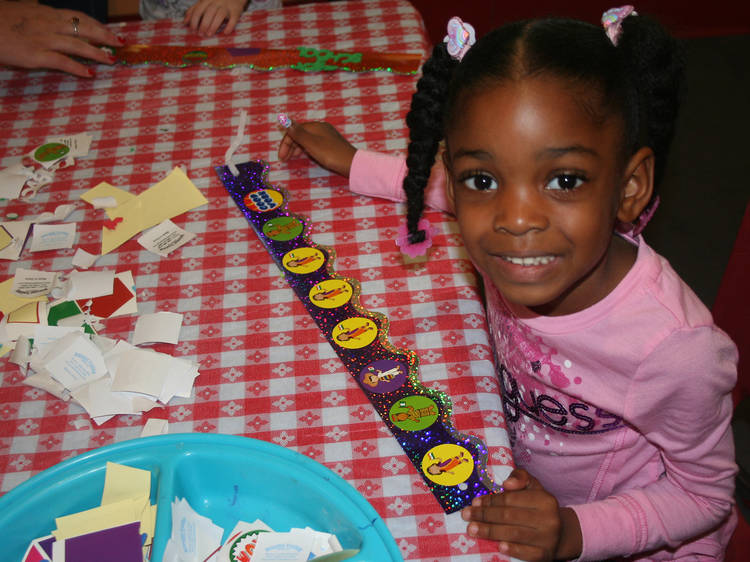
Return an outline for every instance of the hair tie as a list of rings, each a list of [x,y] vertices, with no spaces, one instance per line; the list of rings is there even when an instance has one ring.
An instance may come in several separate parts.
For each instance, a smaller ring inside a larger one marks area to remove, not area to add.
[[[471,46],[475,44],[476,40],[475,31],[472,25],[464,22],[459,18],[454,16],[449,21],[447,25],[447,34],[442,42],[447,43],[447,50],[451,57],[459,61],[462,59]]]
[[[607,35],[614,46],[617,46],[622,30],[622,23],[624,19],[631,15],[638,15],[633,6],[631,5],[625,5],[620,7],[612,8],[603,13],[601,20],[602,24]]]
[[[657,195],[647,206],[633,224],[633,227],[631,235],[634,237],[642,233],[644,229],[653,216],[660,203],[660,197]]]
[[[425,238],[422,242],[414,243],[410,243],[408,229],[406,224],[402,224],[398,230],[396,240],[396,245],[400,248],[401,252],[408,255],[413,258],[420,256],[425,255],[433,243],[433,235],[435,231],[427,219],[423,218],[419,220],[417,229],[425,231]]]

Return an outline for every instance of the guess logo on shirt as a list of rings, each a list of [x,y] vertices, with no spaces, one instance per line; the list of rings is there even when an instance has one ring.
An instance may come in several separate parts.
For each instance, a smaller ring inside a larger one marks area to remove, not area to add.
[[[571,401],[564,403],[562,399],[539,393],[533,389],[523,390],[519,385],[515,377],[501,364],[499,368],[499,376],[502,387],[502,396],[504,413],[509,424],[518,421],[522,414],[548,427],[562,432],[574,434],[587,434],[600,433],[614,430],[623,426],[623,422],[620,417],[601,409],[582,402]]]

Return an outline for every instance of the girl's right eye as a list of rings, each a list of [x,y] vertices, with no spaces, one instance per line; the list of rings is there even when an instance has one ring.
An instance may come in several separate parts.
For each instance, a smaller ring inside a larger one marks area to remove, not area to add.
[[[461,180],[464,185],[470,189],[480,191],[484,191],[497,189],[497,183],[495,179],[488,175],[484,174],[475,174],[462,180]]]

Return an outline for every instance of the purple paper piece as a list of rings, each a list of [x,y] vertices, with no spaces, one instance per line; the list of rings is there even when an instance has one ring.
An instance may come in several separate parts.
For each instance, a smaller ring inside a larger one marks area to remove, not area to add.
[[[65,539],[65,562],[91,562],[95,560],[105,560],[109,562],[142,562],[143,556],[139,522],[131,523]]]

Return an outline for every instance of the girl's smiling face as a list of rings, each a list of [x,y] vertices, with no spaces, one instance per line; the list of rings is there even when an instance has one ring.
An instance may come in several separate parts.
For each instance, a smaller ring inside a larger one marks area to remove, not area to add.
[[[631,221],[640,213],[644,190],[651,192],[652,152],[643,148],[626,162],[622,155],[622,123],[615,117],[596,119],[580,100],[591,101],[584,88],[573,89],[568,81],[547,74],[502,82],[483,91],[467,93],[447,133],[444,159],[448,172],[448,187],[465,245],[476,266],[486,274],[506,299],[546,315],[563,315],[583,310],[608,295],[635,261],[636,248],[613,234],[616,220]]]

